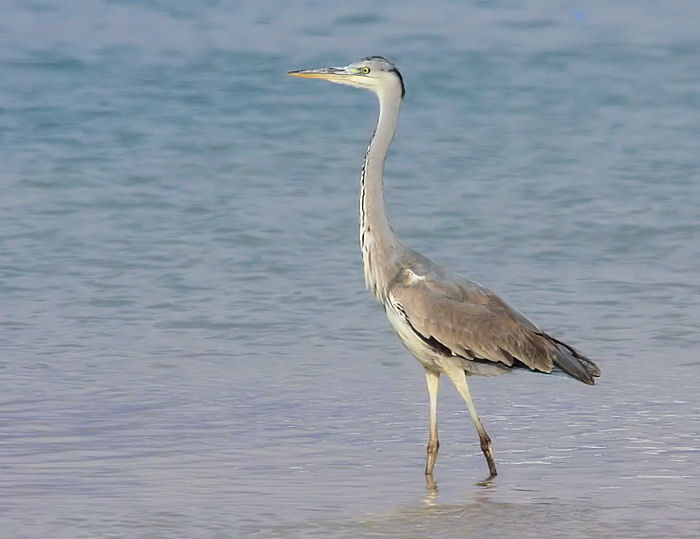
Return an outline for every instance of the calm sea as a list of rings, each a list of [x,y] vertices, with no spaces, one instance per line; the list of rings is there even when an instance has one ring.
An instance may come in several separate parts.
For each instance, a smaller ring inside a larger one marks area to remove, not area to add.
[[[700,49],[698,2],[470,1],[328,3],[324,2],[4,1],[0,28],[0,537],[423,537],[697,537],[700,533]],[[368,54],[384,54],[398,63],[407,85],[400,130],[387,165],[386,197],[394,226],[407,244],[495,290],[541,326],[596,359],[604,374],[595,388],[564,378],[525,374],[471,381],[476,406],[493,441],[500,474],[490,486],[479,485],[487,470],[468,413],[450,383],[444,382],[440,400],[441,453],[436,469],[437,491],[427,490],[423,475],[428,409],[422,367],[402,349],[364,285],[357,236],[357,199],[361,160],[376,118],[376,99],[368,92],[285,76],[286,70],[348,63]]]

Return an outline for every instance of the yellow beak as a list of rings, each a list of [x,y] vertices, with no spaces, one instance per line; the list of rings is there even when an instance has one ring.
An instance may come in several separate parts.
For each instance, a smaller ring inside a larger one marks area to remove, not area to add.
[[[333,81],[344,80],[356,74],[349,71],[344,68],[329,67],[331,68],[326,68],[306,70],[298,70],[287,72],[291,76],[305,78],[315,78]]]

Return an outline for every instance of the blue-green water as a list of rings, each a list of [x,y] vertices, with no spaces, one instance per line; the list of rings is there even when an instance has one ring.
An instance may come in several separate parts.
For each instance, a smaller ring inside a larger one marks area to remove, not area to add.
[[[0,518],[3,537],[156,536],[582,536],[687,537],[700,535],[700,358],[700,41],[697,30],[700,5],[694,2],[441,2],[329,3],[221,2],[5,2],[0,25]],[[448,382],[441,391],[441,451],[436,470],[437,492],[427,491],[422,473],[427,435],[427,398],[421,366],[402,349],[364,285],[357,236],[357,193],[361,160],[375,120],[376,100],[367,92],[284,76],[288,69],[344,64],[366,54],[384,54],[400,65],[407,87],[400,129],[387,166],[387,200],[394,225],[406,243],[494,289],[543,327],[587,352],[604,370],[597,387],[567,379],[523,374],[471,381],[476,404],[494,444],[500,475],[488,488],[477,484],[487,472],[469,416]]]

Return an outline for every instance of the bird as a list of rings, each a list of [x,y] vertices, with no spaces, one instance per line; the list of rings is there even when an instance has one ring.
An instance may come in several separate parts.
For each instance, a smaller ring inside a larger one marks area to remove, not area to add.
[[[369,56],[345,66],[289,71],[292,77],[321,79],[372,91],[379,100],[378,122],[364,157],[360,179],[360,243],[366,285],[383,306],[391,326],[404,346],[423,365],[429,400],[429,430],[425,476],[434,485],[433,472],[439,449],[437,418],[437,401],[441,374],[449,378],[465,402],[480,440],[480,446],[489,467],[488,481],[496,477],[497,473],[492,443],[476,411],[467,380],[467,376],[478,375],[494,376],[518,369],[543,373],[562,372],[590,386],[601,373],[596,364],[571,346],[546,333],[489,289],[450,270],[403,244],[392,227],[385,207],[383,181],[386,158],[397,129],[400,109],[405,93],[404,79],[394,63],[383,56]]]

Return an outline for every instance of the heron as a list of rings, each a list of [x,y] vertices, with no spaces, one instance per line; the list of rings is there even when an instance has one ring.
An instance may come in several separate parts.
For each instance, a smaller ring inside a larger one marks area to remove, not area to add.
[[[494,376],[518,369],[544,373],[561,372],[591,386],[601,372],[595,363],[571,346],[549,335],[487,288],[452,271],[403,244],[390,223],[385,206],[383,184],[385,161],[396,132],[400,109],[405,93],[403,78],[394,63],[382,56],[370,56],[344,66],[290,71],[290,76],[319,79],[369,90],[375,93],[379,102],[379,113],[376,127],[364,157],[360,179],[360,241],[366,285],[383,306],[391,326],[405,347],[423,365],[429,399],[429,432],[425,473],[430,484],[439,449],[437,407],[440,376],[446,374],[464,400],[480,440],[480,446],[489,467],[489,481],[497,475],[492,443],[477,413],[467,381],[467,376],[478,375]]]

